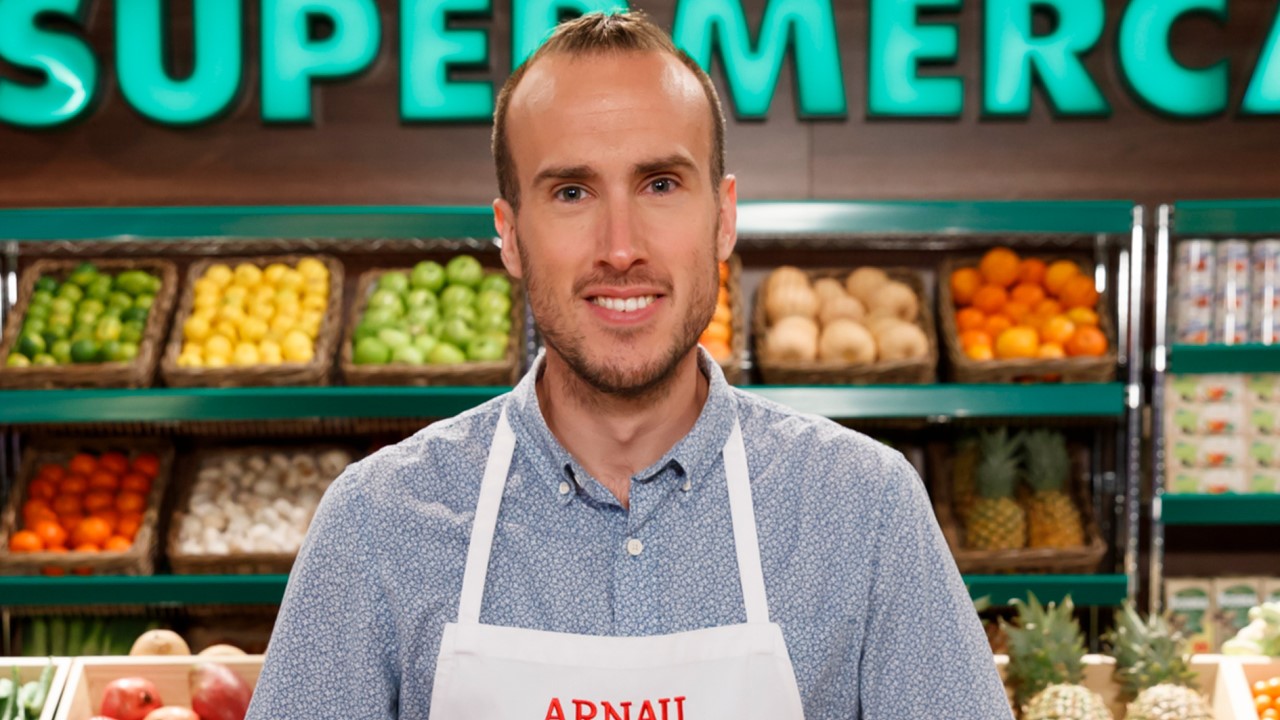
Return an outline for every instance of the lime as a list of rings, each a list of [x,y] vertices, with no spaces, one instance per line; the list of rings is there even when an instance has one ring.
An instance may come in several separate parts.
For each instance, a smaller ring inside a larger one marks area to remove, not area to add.
[[[47,345],[51,346],[57,341],[67,339],[70,335],[70,330],[69,326],[61,325],[47,327],[41,335],[45,340]]]
[[[48,307],[55,297],[49,290],[37,290],[31,294],[29,302],[29,307]]]
[[[53,367],[58,365],[57,361],[53,356],[46,353],[42,353],[32,358],[31,362],[33,366],[48,367]]]
[[[129,322],[124,324],[121,330],[119,338],[122,343],[140,343],[144,334],[144,330],[142,325],[138,323]]]
[[[29,359],[24,354],[13,352],[9,354],[6,360],[6,367],[29,367],[31,363]]]
[[[59,285],[57,281],[51,277],[47,276],[41,276],[37,281],[35,285],[35,290],[38,292],[42,292],[50,294],[56,293],[58,289]]]
[[[146,294],[157,295],[163,284],[159,277],[145,272],[145,276],[147,283]]]
[[[94,335],[92,327],[77,327],[70,333],[69,340],[74,344],[79,341],[84,340],[93,341]]]
[[[69,314],[53,314],[49,316],[46,323],[49,328],[60,327],[69,328],[74,325],[74,318]]]
[[[361,322],[356,327],[353,333],[353,339],[357,342],[362,339],[368,337],[376,337],[380,327],[369,324],[365,322]]]
[[[77,285],[68,282],[60,287],[57,292],[56,297],[68,299],[73,303],[78,303],[84,296],[83,290]]]
[[[388,362],[391,356],[391,349],[376,337],[363,338],[356,344],[353,355],[354,362],[359,365],[374,364],[384,364]]]
[[[78,326],[87,326],[91,327],[96,326],[101,313],[91,311],[79,310],[74,317],[74,323]]]
[[[32,305],[28,307],[25,316],[28,321],[34,319],[45,320],[50,314],[49,306],[46,304],[44,305]]]
[[[47,323],[44,319],[36,318],[28,318],[23,326],[23,333],[42,334],[47,327]]]
[[[136,297],[134,303],[135,307],[148,310],[153,306],[156,297],[152,294],[144,294]]]
[[[49,354],[55,358],[60,365],[71,364],[71,344],[69,340],[61,339],[51,343],[49,350]]]
[[[135,307],[131,307],[123,310],[120,315],[120,318],[124,323],[135,322],[145,323],[149,314],[149,310]]]
[[[97,322],[95,330],[95,336],[98,341],[102,343],[119,340],[120,335],[123,325],[118,318],[108,317],[104,317]]]
[[[71,358],[74,363],[90,363],[97,362],[99,357],[99,347],[97,343],[90,339],[82,339],[73,342],[71,348]]]
[[[106,307],[104,302],[100,300],[87,297],[78,304],[77,312],[91,312],[95,315],[100,315],[105,311]]]
[[[68,284],[73,284],[83,289],[87,289],[88,287],[99,275],[97,268],[91,263],[82,263],[72,272],[68,278]]]
[[[132,296],[122,291],[115,291],[110,294],[106,301],[107,308],[118,308],[121,310],[126,310],[132,308],[134,302]]]
[[[130,362],[136,359],[139,352],[139,348],[137,344],[132,342],[122,342],[120,343],[118,355],[119,361],[126,362]]]
[[[111,277],[103,275],[99,275],[92,281],[86,289],[86,296],[104,301],[108,298],[112,291],[112,281]]]
[[[106,341],[101,344],[99,354],[102,360],[106,362],[115,362],[119,361],[121,343],[115,339]]]
[[[31,332],[24,332],[20,337],[16,347],[17,352],[30,358],[38,354],[46,352],[47,344],[44,339],[39,333]]]
[[[58,297],[49,303],[50,315],[72,315],[76,310],[76,300],[64,297]]]
[[[122,272],[115,280],[115,285],[118,290],[130,296],[136,296],[147,293],[150,286],[146,273],[135,270]]]

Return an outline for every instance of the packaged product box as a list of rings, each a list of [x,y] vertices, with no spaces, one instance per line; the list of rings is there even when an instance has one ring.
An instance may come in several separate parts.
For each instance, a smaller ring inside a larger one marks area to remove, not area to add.
[[[1260,469],[1256,468],[1246,471],[1246,478],[1247,492],[1254,493],[1280,493],[1280,469]]]
[[[1245,386],[1249,397],[1253,402],[1270,403],[1280,403],[1280,374],[1259,374],[1247,376]],[[1190,376],[1178,376],[1182,377],[1192,377]]]
[[[1214,620],[1215,606],[1212,580],[1197,578],[1167,578],[1165,582],[1165,606],[1170,611],[1173,624],[1180,629],[1188,640],[1192,653],[1209,653],[1215,649]]]
[[[1234,436],[1240,434],[1250,426],[1246,422],[1247,414],[1242,401],[1233,403],[1177,403],[1171,407],[1171,436]]]
[[[1256,438],[1263,437],[1280,438],[1280,403],[1255,402],[1250,405],[1246,430]]]
[[[1248,453],[1249,467],[1256,469],[1280,469],[1280,438],[1272,437],[1254,437],[1249,444]]]
[[[1172,438],[1169,447],[1168,465],[1172,468],[1183,469],[1244,468],[1249,455],[1250,445],[1243,437],[1186,437]],[[1266,448],[1261,448],[1258,452],[1265,453]]]
[[[1250,472],[1242,468],[1210,469],[1193,468],[1171,470],[1166,483],[1167,491],[1174,494],[1212,494],[1256,492],[1251,489],[1250,481],[1252,476]]]
[[[1214,617],[1217,626],[1215,635],[1217,642],[1215,649],[1234,636],[1251,622],[1248,617],[1249,610],[1261,603],[1266,579],[1259,577],[1224,577],[1213,580],[1215,607]]]
[[[1169,402],[1179,401],[1186,403],[1237,403],[1245,396],[1245,377],[1237,374],[1188,374],[1186,375],[1169,375],[1167,385]],[[1270,386],[1259,390],[1271,391]],[[1280,388],[1275,388],[1278,393]]]
[[[1280,578],[1267,578],[1264,583],[1263,590],[1264,602],[1280,603]]]

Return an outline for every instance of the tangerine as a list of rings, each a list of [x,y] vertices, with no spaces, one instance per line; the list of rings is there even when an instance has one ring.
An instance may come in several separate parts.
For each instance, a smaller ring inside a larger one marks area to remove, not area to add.
[[[95,517],[104,520],[112,529],[113,533],[117,533],[117,528],[121,514],[113,508],[107,508],[92,513],[91,517]]]
[[[1094,308],[1098,301],[1098,294],[1092,279],[1084,275],[1077,275],[1066,282],[1059,293],[1059,297],[1064,307],[1069,309],[1078,307],[1087,308]]]
[[[1025,304],[1017,302],[1009,302],[1004,306],[1003,314],[1010,318],[1016,324],[1023,324],[1030,312],[1030,308]]]
[[[1042,339],[1048,343],[1063,345],[1069,341],[1076,331],[1076,325],[1067,317],[1060,314],[1047,320],[1041,330]]]
[[[97,461],[100,468],[116,474],[121,474],[129,468],[129,463],[127,457],[122,453],[114,451],[102,454]]]
[[[82,543],[77,545],[73,549],[74,552],[91,552],[93,553],[100,552],[101,548],[98,544],[92,543]],[[80,569],[77,569],[78,574]]]
[[[1094,310],[1087,308],[1072,308],[1066,312],[1067,317],[1078,326],[1093,326],[1095,327],[1099,325],[1099,319],[1098,315]]]
[[[66,531],[55,521],[44,520],[37,523],[32,529],[40,540],[44,548],[50,549],[56,547],[64,547],[68,539]]]
[[[98,490],[89,493],[83,497],[83,507],[88,513],[93,513],[106,508],[113,507],[115,500],[115,495],[107,491]]]
[[[32,527],[36,524],[42,521],[48,520],[57,522],[58,518],[57,514],[48,506],[32,508],[30,512],[24,512],[23,517],[25,527]]]
[[[126,551],[130,549],[132,545],[132,541],[127,538],[119,536],[111,536],[103,546],[104,551],[117,552]]]
[[[74,529],[85,516],[81,513],[77,512],[77,513],[66,514],[57,516],[57,520],[69,533],[74,530]]]
[[[61,465],[54,463],[46,463],[39,468],[38,477],[56,482],[60,480],[66,474],[66,470]]]
[[[998,338],[1001,333],[1014,326],[1015,323],[1008,317],[1002,314],[997,314],[988,317],[984,330],[991,338]]]
[[[1019,256],[1009,248],[998,247],[990,250],[984,255],[979,265],[979,271],[987,283],[1004,288],[1011,286],[1017,281],[1020,262]]]
[[[989,315],[999,312],[1008,301],[1008,295],[1004,288],[994,285],[984,285],[974,294],[973,306]]]
[[[111,527],[105,520],[97,517],[88,517],[79,522],[71,534],[71,540],[76,549],[86,544],[100,546],[108,540],[113,534]]]
[[[47,479],[35,479],[28,484],[27,493],[28,499],[52,500],[57,494],[57,487],[54,480]]]
[[[954,270],[950,278],[950,288],[953,300],[958,308],[972,303],[975,294],[984,283],[981,273],[977,269],[970,267]]]
[[[1025,284],[1030,284],[1039,285],[1043,283],[1046,271],[1046,264],[1043,260],[1036,258],[1026,258],[1020,263],[1018,271],[1018,282]]]
[[[14,533],[10,538],[9,547],[10,551],[15,552],[37,552],[42,550],[44,546],[39,536],[35,532],[28,530],[21,530]]]
[[[88,487],[91,489],[104,490],[113,492],[119,488],[120,482],[120,477],[116,472],[108,470],[98,470],[91,475],[88,482]]]
[[[991,337],[984,330],[968,330],[960,333],[959,339],[962,349],[968,350],[977,345],[985,345],[989,347],[992,343]]]
[[[1002,359],[1031,358],[1036,356],[1039,348],[1039,339],[1035,330],[1027,327],[1012,327],[1001,333],[997,338],[995,348],[996,356]]]
[[[979,344],[968,348],[965,352],[969,359],[977,361],[985,361],[994,359],[994,353],[990,344]]]
[[[87,477],[77,474],[73,474],[65,477],[61,482],[59,486],[59,493],[77,495],[82,494],[88,490],[89,486],[89,482]]]
[[[142,517],[140,514],[122,514],[117,524],[116,529],[116,534],[131,540],[135,537],[141,525]]]
[[[23,503],[22,509],[22,513],[24,521],[27,525],[33,525],[35,521],[30,518],[41,512],[52,512],[52,507],[50,501],[39,498],[32,498]]]
[[[1108,345],[1106,337],[1097,327],[1086,325],[1077,328],[1075,332],[1065,345],[1065,350],[1069,356],[1100,356],[1106,353]]]
[[[728,263],[721,260],[718,264],[718,270],[719,280],[721,284],[725,284],[728,280],[730,275],[730,267]]]
[[[982,329],[985,325],[986,317],[982,311],[972,307],[966,307],[957,311],[955,317],[958,330],[962,332],[968,330]]]
[[[1031,284],[1023,282],[1015,286],[1010,292],[1010,296],[1011,300],[1024,304],[1030,308],[1035,308],[1038,304],[1046,298],[1044,289],[1038,284]]]
[[[1065,357],[1065,352],[1061,344],[1053,342],[1046,342],[1039,346],[1036,357],[1044,359],[1059,359]]]
[[[119,489],[123,492],[135,492],[145,495],[149,493],[151,486],[151,479],[147,476],[140,472],[134,471],[125,475],[121,481]]]
[[[91,475],[97,468],[97,460],[91,454],[85,453],[79,453],[73,457],[68,466],[71,472],[86,476]]]
[[[722,305],[729,306],[730,302],[730,296],[727,288],[723,287],[719,288],[717,296],[717,305]]]
[[[1043,284],[1050,295],[1057,296],[1068,280],[1081,274],[1081,270],[1075,262],[1068,260],[1058,260],[1049,265],[1046,271]]]
[[[72,494],[61,494],[54,499],[51,506],[53,511],[59,516],[80,514],[83,508],[81,496]]]
[[[153,479],[158,475],[159,467],[159,459],[155,454],[149,453],[141,453],[134,458],[131,465],[132,469],[142,473],[148,477]]]
[[[1057,300],[1046,298],[1033,306],[1033,312],[1040,315],[1051,316],[1061,314],[1063,311],[1061,305]]]
[[[147,503],[146,496],[139,493],[131,492],[122,492],[116,497],[115,506],[121,513],[142,512],[146,509]]]

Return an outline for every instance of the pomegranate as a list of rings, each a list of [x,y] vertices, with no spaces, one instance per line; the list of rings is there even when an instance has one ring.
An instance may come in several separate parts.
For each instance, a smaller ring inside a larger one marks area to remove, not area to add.
[[[193,710],[203,720],[245,720],[253,689],[233,671],[225,665],[217,663],[202,663],[195,666],[191,671],[189,679]]]
[[[116,720],[144,720],[147,714],[164,705],[154,684],[144,678],[133,677],[114,680],[105,687],[100,713]]]

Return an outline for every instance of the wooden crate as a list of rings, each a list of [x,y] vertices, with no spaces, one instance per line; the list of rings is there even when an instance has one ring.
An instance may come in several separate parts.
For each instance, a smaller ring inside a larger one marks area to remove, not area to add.
[[[22,683],[39,680],[46,666],[52,661],[55,667],[51,684],[39,720],[50,720],[54,718],[67,681],[72,663],[71,658],[0,657],[0,678],[11,678],[13,667],[17,668]]]
[[[1256,720],[1256,715],[1247,686],[1243,687],[1243,697],[1247,704],[1241,704],[1239,692],[1233,687],[1240,681],[1242,664],[1237,657],[1204,654],[1191,656],[1191,670],[1197,673],[1201,692],[1208,701],[1216,720]],[[1116,666],[1114,658],[1103,655],[1086,655],[1084,659],[1084,675],[1082,684],[1102,697],[1116,720],[1123,720],[1126,715],[1126,703],[1120,700],[1121,687],[1111,678]],[[1009,660],[1006,655],[995,655],[995,661],[1003,682]],[[1280,675],[1280,664],[1275,672]]]
[[[56,715],[56,720],[86,720],[98,714],[105,686],[115,680],[128,677],[142,677],[152,681],[165,705],[190,706],[191,699],[188,682],[189,672],[196,664],[203,662],[216,662],[230,668],[251,686],[255,686],[261,671],[264,655],[248,655],[231,657],[167,656],[113,657],[88,657],[74,659]]]
[[[1219,690],[1230,697],[1230,714],[1219,713],[1216,717],[1220,720],[1257,720],[1258,716],[1251,689],[1254,683],[1271,679],[1280,676],[1280,658],[1256,656],[1224,656],[1235,662],[1220,676]]]

